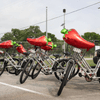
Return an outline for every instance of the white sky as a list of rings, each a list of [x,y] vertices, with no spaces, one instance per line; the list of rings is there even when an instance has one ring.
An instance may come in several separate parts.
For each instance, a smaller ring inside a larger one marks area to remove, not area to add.
[[[66,9],[66,13],[72,12],[73,11],[87,6],[95,3],[100,2],[100,0],[0,0],[0,37],[4,36],[3,35],[3,33],[10,32],[11,32],[11,29],[14,28],[23,29],[23,27],[29,26],[46,20],[46,5],[48,8],[48,19],[51,19],[58,16],[63,15],[63,9]],[[100,9],[97,8],[100,7],[100,3],[99,3],[95,5],[79,11],[73,13],[68,15],[67,14],[65,18],[66,20],[65,25],[67,29],[69,29],[73,28],[77,30],[80,35],[82,35],[86,32],[95,32],[99,34],[100,34]],[[63,16],[56,19],[48,21],[48,32],[49,32],[56,35],[55,36],[59,39],[62,39],[62,35],[63,36],[60,32],[63,27],[60,25],[64,22],[64,18]],[[40,30],[44,32],[45,31],[46,31],[46,22],[39,24],[36,25],[40,26]]]

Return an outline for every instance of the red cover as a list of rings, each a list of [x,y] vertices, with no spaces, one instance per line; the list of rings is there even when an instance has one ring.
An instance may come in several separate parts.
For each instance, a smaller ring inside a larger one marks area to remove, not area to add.
[[[21,45],[16,48],[18,52],[24,54],[22,53],[26,52],[25,48],[20,44]]]
[[[48,45],[41,47],[41,49],[43,49],[47,51],[52,49],[52,42],[48,42]]]
[[[63,32],[63,29],[61,32],[66,35],[63,36],[64,41],[69,44],[75,47],[80,48],[87,49],[87,51],[95,46],[95,44],[88,41],[82,38],[75,29],[72,29],[68,31],[66,29],[66,32]]]
[[[30,38],[27,38],[27,41],[31,44],[37,46],[46,46],[47,43],[48,45],[48,41],[46,37],[47,36],[42,36],[34,39]]]
[[[7,48],[5,49],[13,47],[12,41],[10,40],[0,43],[0,48]]]

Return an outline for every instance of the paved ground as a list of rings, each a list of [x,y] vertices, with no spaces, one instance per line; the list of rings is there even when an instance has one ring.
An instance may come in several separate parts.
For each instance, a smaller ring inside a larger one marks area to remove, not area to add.
[[[60,84],[58,80],[56,79],[54,75],[44,76],[46,75],[41,74],[34,80],[30,79],[32,78],[28,78],[28,79],[24,84],[20,84],[19,81],[19,76],[12,75],[5,72],[1,77],[0,75],[0,100],[52,100],[50,99],[55,100],[100,100],[100,85],[97,81],[93,82],[86,82],[84,79],[77,76],[72,79],[65,87],[62,93],[59,97],[57,96],[56,95],[57,92]]]
[[[85,60],[93,60],[93,58],[85,58]]]

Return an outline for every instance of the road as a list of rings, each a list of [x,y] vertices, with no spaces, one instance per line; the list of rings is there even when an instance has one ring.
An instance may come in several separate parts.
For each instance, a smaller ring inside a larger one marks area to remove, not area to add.
[[[93,58],[85,58],[85,60],[93,60]]]
[[[81,78],[77,76],[75,77],[71,80],[68,83],[65,87],[61,95],[60,96],[56,96],[60,83],[55,77],[54,75],[49,75],[47,76],[43,74],[40,74],[37,78],[33,80],[30,78],[28,78],[26,82],[24,84],[20,84],[19,81],[19,77],[21,76],[17,76],[9,74],[6,72],[1,76],[0,77],[0,100],[52,100],[50,99],[55,100],[100,100],[100,85],[98,81],[92,82],[86,82],[84,78]]]

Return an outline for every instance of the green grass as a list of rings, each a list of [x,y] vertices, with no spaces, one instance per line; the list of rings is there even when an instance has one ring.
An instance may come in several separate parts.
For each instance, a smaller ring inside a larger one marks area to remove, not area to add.
[[[92,61],[94,60],[86,60],[90,66],[96,66],[96,64]]]

